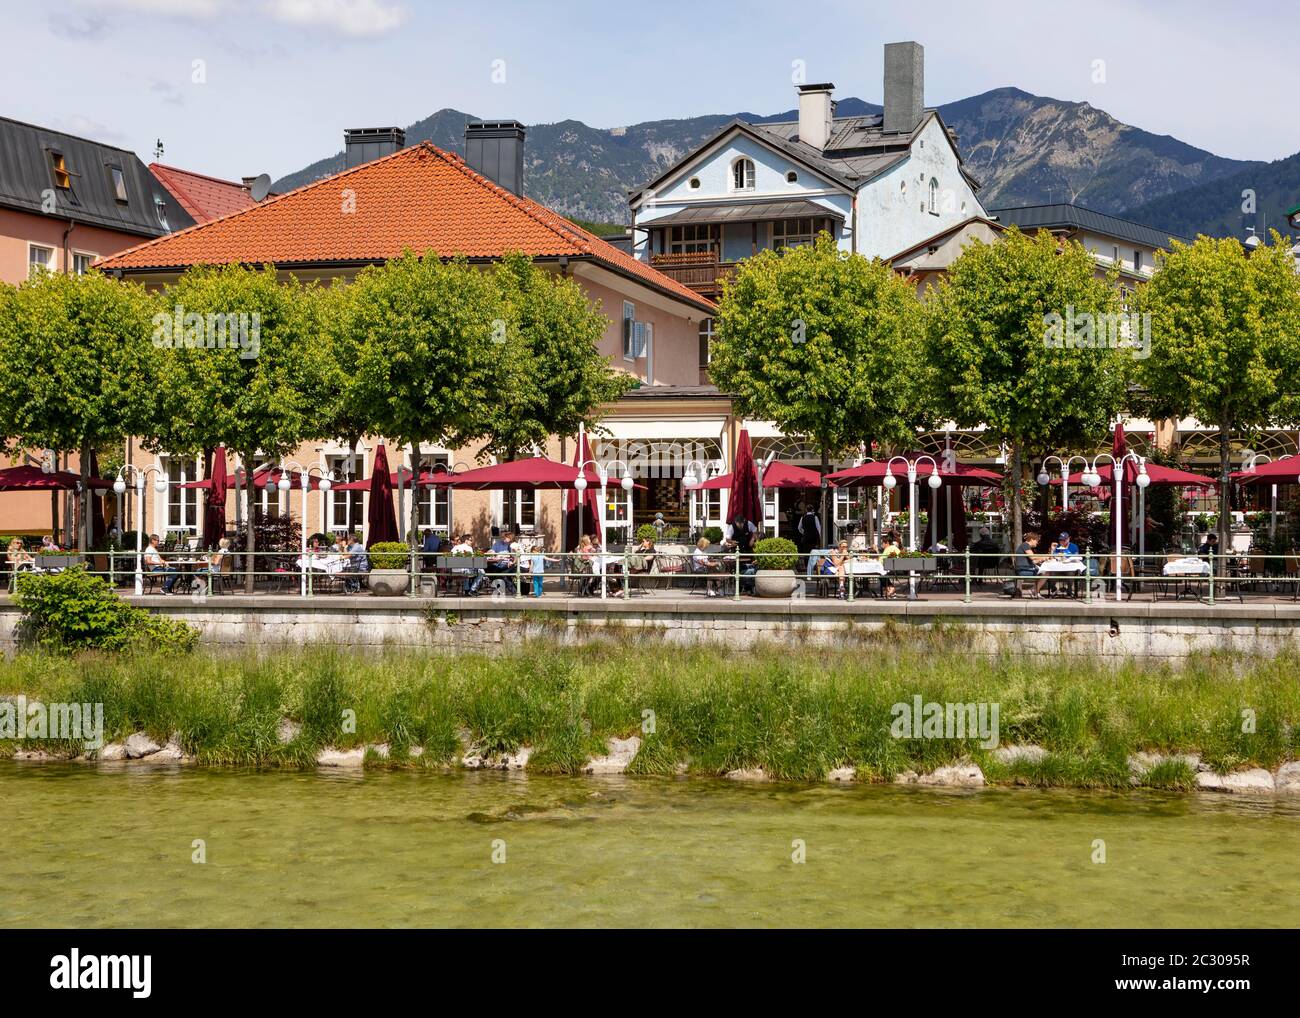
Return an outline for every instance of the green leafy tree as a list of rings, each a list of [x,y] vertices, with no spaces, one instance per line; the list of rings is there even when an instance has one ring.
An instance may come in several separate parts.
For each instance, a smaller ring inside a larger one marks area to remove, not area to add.
[[[350,286],[349,298],[341,303],[334,326],[358,338],[355,397],[368,408],[376,431],[411,449],[412,468],[418,468],[418,447],[423,444],[460,445],[485,433],[487,407],[502,396],[503,387],[493,340],[495,324],[506,319],[500,293],[491,274],[471,266],[461,258],[444,263],[432,251],[420,258],[408,251],[402,257],[364,269]],[[414,487],[410,520],[414,531]]]
[[[521,254],[510,254],[494,267],[493,280],[499,292],[502,316],[492,327],[494,373],[498,379],[493,398],[484,408],[483,452],[510,461],[526,449],[544,444],[549,436],[574,434],[599,405],[614,401],[635,384],[632,378],[614,370],[597,348],[608,322],[575,281],[547,272]]]
[[[1295,423],[1300,417],[1300,275],[1281,237],[1273,231],[1272,242],[1248,254],[1237,240],[1200,237],[1191,245],[1174,242],[1172,252],[1157,254],[1157,271],[1137,296],[1139,312],[1150,316],[1151,356],[1137,363],[1136,378],[1153,413],[1162,416],[1190,416],[1219,428],[1220,487],[1226,509],[1233,433]],[[1230,547],[1230,514],[1221,511],[1218,523],[1221,547]]]
[[[1021,542],[1026,453],[1063,451],[1092,445],[1103,435],[1125,399],[1125,370],[1133,362],[1129,351],[1112,348],[1107,333],[1118,326],[1119,300],[1113,278],[1098,278],[1094,258],[1077,242],[1061,242],[1043,230],[1032,238],[1013,227],[996,244],[972,243],[956,260],[927,303],[924,375],[931,405],[962,428],[985,426],[992,438],[1011,447],[1010,490],[1014,544]]]
[[[710,375],[721,389],[731,394],[739,414],[775,422],[785,433],[807,438],[818,446],[824,473],[831,457],[863,443],[907,444],[927,417],[914,389],[922,312],[914,289],[884,263],[840,252],[831,238],[823,233],[813,245],[762,253],[745,261],[736,276],[724,285],[710,361]],[[826,489],[820,502],[824,529],[827,525]]]
[[[42,273],[14,288],[7,288],[0,300],[0,385],[6,396],[0,403],[0,432],[24,446],[78,451],[82,479],[79,547],[84,550],[88,542],[91,493],[87,485],[91,449],[119,441],[136,430],[151,413],[156,393],[156,375],[150,339],[152,304],[143,287],[110,279],[97,272],[80,275]]]
[[[189,269],[161,294],[154,324],[163,381],[154,401],[155,414],[140,433],[150,448],[190,453],[223,445],[239,453],[245,469],[251,470],[258,457],[278,461],[316,434],[327,411],[329,352],[316,314],[320,306],[296,280],[279,281],[273,267],[257,270],[232,265],[219,268],[200,266]],[[246,546],[250,562],[245,585],[252,591],[256,528],[246,527]],[[246,519],[253,519],[254,492],[245,484]]]

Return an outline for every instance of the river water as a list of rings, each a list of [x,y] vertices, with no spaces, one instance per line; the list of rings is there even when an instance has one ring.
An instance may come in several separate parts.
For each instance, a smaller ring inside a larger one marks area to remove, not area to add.
[[[498,774],[252,772],[231,770],[123,768],[2,762],[0,766],[0,868],[6,887],[0,901],[1,926],[1086,926],[1293,926],[1300,911],[1300,801],[1220,796],[999,789],[949,791],[885,786],[750,786],[701,779],[559,778]]]

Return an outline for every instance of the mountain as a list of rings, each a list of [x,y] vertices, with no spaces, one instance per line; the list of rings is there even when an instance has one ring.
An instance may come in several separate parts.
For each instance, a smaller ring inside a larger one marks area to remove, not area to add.
[[[1284,235],[1292,233],[1285,212],[1300,203],[1300,152],[1291,156],[1267,164],[1254,164],[1245,169],[1176,193],[1138,205],[1124,213],[1126,217],[1190,238],[1200,233],[1216,236],[1232,235],[1244,240],[1247,227],[1253,227],[1262,238],[1275,229]],[[1254,212],[1243,211],[1249,206],[1249,191],[1254,197]]]
[[[945,123],[956,130],[968,168],[985,185],[979,194],[986,207],[1071,201],[1112,214],[1264,165],[1219,157],[1166,136],[1158,136],[1120,122],[1089,104],[1041,97],[1013,88],[1003,88],[939,107]],[[602,222],[627,222],[626,190],[650,180],[735,118],[759,123],[795,119],[796,110],[767,115],[739,113],[653,121],[612,129],[592,128],[575,119],[528,127],[524,184],[529,195],[564,215]],[[462,152],[464,124],[475,116],[445,108],[406,129],[408,145],[427,140],[444,149]],[[275,182],[274,189],[281,192],[341,170],[345,159],[341,150]],[[837,104],[837,115],[879,114],[881,106],[848,97]]]

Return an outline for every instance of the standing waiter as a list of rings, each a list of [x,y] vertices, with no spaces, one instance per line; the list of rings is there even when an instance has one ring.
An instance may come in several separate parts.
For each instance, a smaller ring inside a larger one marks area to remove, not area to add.
[[[821,523],[817,512],[810,506],[804,505],[796,528],[797,536],[797,546],[801,556],[800,571],[806,574],[807,570],[807,558],[811,552],[822,547],[822,536]]]

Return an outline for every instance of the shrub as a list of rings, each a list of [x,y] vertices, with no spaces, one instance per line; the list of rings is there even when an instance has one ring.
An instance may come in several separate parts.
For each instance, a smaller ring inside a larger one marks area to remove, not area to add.
[[[708,540],[710,544],[715,544],[721,542],[724,533],[722,528],[715,526],[707,526],[701,532],[701,536]]]
[[[378,542],[369,549],[369,561],[372,569],[406,569],[410,561],[410,551],[408,545],[402,542]]]
[[[197,643],[198,631],[185,623],[153,615],[146,610],[124,602],[102,577],[90,574],[80,565],[54,574],[20,574],[17,579],[16,601],[23,614],[23,625],[27,634],[38,643],[52,649],[66,651],[86,649],[117,650],[139,647],[189,651]]]
[[[761,570],[793,570],[798,560],[796,544],[788,539],[777,537],[770,537],[758,541],[755,546],[757,568]]]
[[[658,532],[653,524],[644,524],[637,528],[635,536],[638,541],[649,540],[656,540],[658,537]]]

